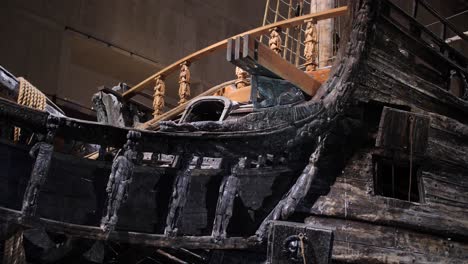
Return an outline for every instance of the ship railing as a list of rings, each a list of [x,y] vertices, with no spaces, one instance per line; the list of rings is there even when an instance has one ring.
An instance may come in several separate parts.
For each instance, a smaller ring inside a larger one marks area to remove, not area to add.
[[[451,82],[456,78],[460,79],[466,87],[468,80],[468,59],[459,51],[446,42],[448,29],[452,32],[464,42],[468,44],[468,36],[456,28],[455,25],[443,17],[432,7],[424,0],[414,0],[412,9],[410,14],[406,12],[401,8],[390,1],[385,0],[383,6],[383,18],[389,20],[392,24],[396,25],[412,39],[417,43],[422,45],[431,47],[431,49],[420,50],[417,56],[426,65],[440,73],[442,78],[446,82],[442,85],[446,90],[450,89]],[[440,34],[438,35],[422,24],[417,18],[422,7],[430,14],[434,16],[441,25]],[[463,99],[468,99],[468,89],[463,89],[466,90],[456,95]],[[431,56],[426,56],[422,53],[431,53]]]
[[[128,100],[144,90],[152,87],[154,91],[153,109],[154,107],[153,119],[142,125],[140,128],[146,128],[160,121],[165,120],[181,113],[190,100],[190,65],[219,51],[226,51],[229,40],[246,36],[258,39],[266,35],[268,38],[268,46],[281,57],[284,46],[282,31],[287,29],[300,27],[305,25],[306,29],[299,32],[303,35],[304,43],[303,47],[304,51],[304,63],[298,65],[311,71],[317,69],[317,39],[316,34],[317,30],[316,26],[318,21],[324,20],[346,15],[347,7],[343,6],[316,13],[304,15],[280,21],[247,31],[216,43],[189,55],[175,62],[150,76],[127,91],[122,96],[124,100]],[[178,106],[166,113],[163,113],[165,92],[166,88],[165,80],[170,76],[179,73],[179,97]],[[226,86],[219,85],[202,93],[202,95],[210,95],[214,94]],[[238,77],[244,75],[238,72]],[[297,65],[294,61],[293,65]]]

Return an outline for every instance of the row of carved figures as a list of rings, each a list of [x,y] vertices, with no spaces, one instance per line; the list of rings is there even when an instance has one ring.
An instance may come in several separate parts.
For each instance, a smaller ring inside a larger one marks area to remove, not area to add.
[[[304,51],[304,55],[306,59],[305,66],[307,71],[313,71],[317,69],[318,43],[317,24],[315,20],[308,20],[305,32]],[[182,105],[188,101],[190,97],[190,82],[191,76],[189,66],[189,62],[184,62],[180,64],[179,83],[179,100],[178,105]],[[163,114],[163,112],[165,105],[165,82],[163,76],[157,76],[155,79],[154,96],[153,107],[154,111],[153,116],[156,117]],[[281,30],[278,26],[270,30],[270,38],[268,43],[271,50],[278,54],[280,54],[282,50],[282,43]],[[248,78],[248,73],[236,66],[236,74],[237,78],[236,85],[237,89],[239,89],[250,85]],[[219,92],[214,95],[222,95],[222,92]]]

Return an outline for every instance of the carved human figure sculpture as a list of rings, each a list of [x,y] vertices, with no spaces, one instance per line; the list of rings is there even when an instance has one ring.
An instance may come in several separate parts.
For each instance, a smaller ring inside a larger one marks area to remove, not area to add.
[[[226,230],[233,213],[234,201],[235,198],[238,193],[238,190],[240,182],[238,176],[241,170],[245,169],[247,161],[246,158],[240,158],[237,164],[232,167],[230,174],[224,177],[220,187],[219,192],[216,210],[215,217],[213,225],[212,236],[216,239],[221,239],[226,238],[227,235]]]
[[[137,155],[136,149],[137,147],[137,141],[141,136],[140,132],[130,131],[127,136],[127,143],[123,146],[124,154],[116,157],[113,162],[109,178],[106,189],[108,195],[106,215],[101,220],[101,229],[105,232],[109,232],[113,230],[118,220],[118,211],[120,207],[127,199],[130,185],[132,181],[134,166],[134,161]]]
[[[178,103],[180,105],[188,101],[188,99],[190,96],[190,71],[188,67],[188,64],[189,63],[185,62],[180,65],[181,67],[180,73],[179,76],[179,97],[180,99]]]
[[[270,30],[270,36],[269,45],[270,49],[274,51],[275,53],[280,54],[282,50],[281,45],[282,47],[282,39],[279,33],[280,32],[280,28],[276,27]]]
[[[164,112],[163,111],[165,104],[165,99],[164,101],[165,93],[165,83],[161,77],[162,76],[158,76],[155,80],[156,80],[156,84],[154,88],[154,92],[153,109],[154,109],[153,116],[155,117],[160,115]]]
[[[314,21],[309,21],[306,28],[305,32],[304,51],[304,55],[306,59],[306,71],[312,71],[316,70],[318,63],[317,65],[318,47],[318,38],[316,22]]]
[[[247,78],[248,78],[248,73],[241,68],[240,67],[236,67],[236,73],[237,79],[235,83],[237,89],[239,89],[247,86],[250,84]]]
[[[51,164],[54,147],[53,143],[58,126],[59,120],[55,115],[49,115],[47,122],[47,134],[38,136],[39,140],[30,150],[29,154],[35,160],[29,181],[23,196],[22,213],[22,219],[35,216],[38,203],[38,197],[44,183],[45,183]]]
[[[108,231],[112,230],[117,222],[117,213],[120,206],[127,199],[129,186],[132,181],[133,162],[131,162],[132,150],[126,150],[123,156],[118,156],[114,161],[112,167],[111,173],[109,179],[106,189],[108,196],[107,214],[103,217],[101,227],[102,231]]]

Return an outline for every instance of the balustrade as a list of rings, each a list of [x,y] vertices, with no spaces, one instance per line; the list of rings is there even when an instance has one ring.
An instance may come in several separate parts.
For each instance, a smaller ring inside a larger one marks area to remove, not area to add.
[[[288,17],[293,17],[288,19],[278,14],[274,20],[286,19],[245,32],[232,38],[248,35],[253,38],[258,38],[262,39],[265,35],[268,40],[267,45],[277,54],[294,65],[299,68],[305,67],[305,71],[313,71],[317,69],[318,63],[318,39],[317,22],[323,20],[332,18],[346,14],[347,7],[340,7],[312,14],[300,15],[307,8],[303,5],[310,2],[300,0],[300,4],[294,9],[290,6]],[[191,94],[190,83],[191,85],[191,78],[190,65],[194,62],[218,50],[226,50],[229,39],[226,39],[196,52],[174,63],[138,84],[123,94],[123,98],[127,100],[136,95],[150,84],[154,83],[153,112],[154,120],[162,120],[169,116],[173,116],[175,113],[168,115],[164,112],[165,102],[166,78],[175,72],[179,71],[178,81],[179,85],[178,93],[179,97],[177,111],[183,111],[183,106],[190,100]],[[249,86],[250,85],[248,73],[240,68],[236,68],[236,74],[237,78],[234,83],[237,89]],[[222,95],[224,87],[218,87],[215,91],[210,90],[211,94]],[[288,32],[288,36],[284,34],[283,29]],[[305,52],[301,55],[301,48]],[[305,30],[302,28],[307,25]],[[282,42],[285,37],[285,43]],[[286,53],[289,53],[286,59]]]

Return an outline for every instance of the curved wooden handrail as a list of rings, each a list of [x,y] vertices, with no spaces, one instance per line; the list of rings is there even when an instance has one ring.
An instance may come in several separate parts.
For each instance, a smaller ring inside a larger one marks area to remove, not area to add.
[[[177,61],[156,73],[139,83],[123,94],[123,99],[128,99],[136,95],[136,93],[142,90],[152,82],[157,76],[165,77],[178,70],[181,64],[185,62],[192,63],[198,60],[206,55],[226,48],[229,39],[236,37],[247,35],[251,35],[255,37],[268,33],[270,29],[277,27],[286,28],[297,26],[302,24],[311,19],[315,19],[317,21],[332,18],[339,16],[345,15],[348,7],[344,6],[316,13],[300,16],[295,18],[289,19],[274,23],[250,30],[226,39],[191,54]]]

